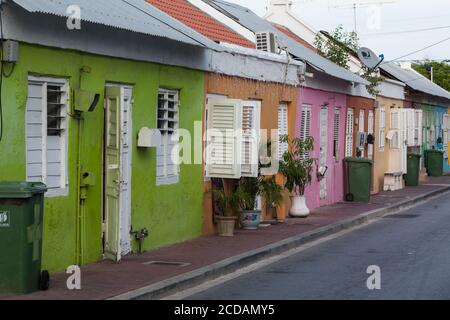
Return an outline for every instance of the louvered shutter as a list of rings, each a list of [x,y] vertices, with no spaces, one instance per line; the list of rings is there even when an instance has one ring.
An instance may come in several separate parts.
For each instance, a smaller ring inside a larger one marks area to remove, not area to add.
[[[373,110],[369,110],[368,117],[368,134],[374,135],[374,114]],[[369,144],[368,147],[368,158],[371,159],[373,158],[373,152],[374,148],[373,144]]]
[[[306,105],[305,104],[302,108],[301,116],[301,120],[300,139],[303,140],[303,141],[309,137],[310,137],[311,121],[311,107]],[[304,158],[308,158],[310,154],[305,154],[301,156]]]
[[[229,99],[221,101],[215,100],[210,100],[207,107],[207,125],[205,158],[206,176],[213,178],[226,178],[237,179],[241,177],[241,149],[240,140],[236,134],[236,130],[241,128],[242,110],[241,100],[233,100]]]
[[[401,117],[400,113],[398,109],[396,109],[391,111],[389,133],[393,135],[390,141],[390,148],[396,149],[400,147],[401,133],[402,133],[401,126]],[[390,138],[389,134],[387,138]]]
[[[450,121],[450,115],[446,114],[444,114],[443,121],[443,145],[445,156],[445,158],[448,158],[448,144],[450,136],[449,137]]]
[[[46,138],[47,134],[46,123],[46,113],[45,111],[47,107],[46,102],[46,83],[31,82],[30,80],[28,87],[28,98],[26,108],[26,159],[27,163],[26,167],[27,181],[32,182],[45,182],[46,178],[46,171],[47,167],[46,162]]]
[[[285,104],[281,104],[278,108],[278,136],[279,134],[278,155],[279,159],[282,159],[284,154],[288,151],[288,143],[286,142],[282,142],[280,141],[281,137],[288,135],[288,112],[287,105]]]
[[[354,129],[353,131],[354,125],[354,111],[351,107],[347,110],[347,114],[346,139],[346,147],[345,156],[348,157],[352,157],[353,153],[353,137]]]
[[[359,131],[360,133],[364,133],[365,131],[365,110],[363,109],[361,109],[359,113]]]
[[[415,145],[415,118],[414,114],[415,114],[413,109],[406,109],[407,115],[407,145],[410,146],[410,147]]]
[[[380,125],[379,132],[379,148],[381,149],[385,147],[385,138],[386,140],[385,133],[385,126],[386,120],[385,115],[385,111],[384,107],[381,107],[379,110],[380,119],[379,121]]]
[[[259,161],[260,126],[260,121],[261,103],[257,101],[244,101],[242,107],[242,158],[241,175],[244,177],[258,177]]]
[[[339,135],[340,127],[340,109],[336,108],[334,114],[334,139],[333,144],[334,150],[333,154],[334,154],[335,161],[339,161],[340,157],[339,148],[339,143],[340,133]]]
[[[416,146],[421,146],[423,142],[422,140],[424,139],[422,138],[423,132],[423,114],[422,110],[415,110],[415,121],[414,119],[415,125],[415,142]]]
[[[400,112],[401,117],[400,124],[401,130],[400,137],[399,146],[401,150],[401,165],[402,171],[405,175],[407,172],[407,152],[408,130],[408,110],[404,109],[401,109]]]

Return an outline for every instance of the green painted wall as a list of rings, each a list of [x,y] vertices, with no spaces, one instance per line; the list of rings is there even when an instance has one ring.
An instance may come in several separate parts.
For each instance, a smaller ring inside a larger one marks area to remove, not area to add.
[[[102,94],[99,106],[93,113],[84,114],[80,122],[82,137],[80,154],[82,170],[95,173],[96,185],[89,188],[82,224],[83,263],[92,263],[102,259],[102,152],[103,126],[103,96],[105,84],[109,82],[123,83],[133,85],[133,121],[132,219],[133,229],[148,228],[151,235],[144,241],[144,249],[154,248],[200,236],[202,228],[202,165],[181,165],[180,184],[156,187],[156,149],[139,150],[136,146],[138,130],[144,126],[152,128],[156,127],[156,111],[158,87],[180,89],[180,127],[188,129],[193,133],[194,121],[201,121],[204,95],[204,72],[188,69],[98,56],[71,51],[21,44],[20,49],[20,60],[11,77],[5,80],[3,90],[4,137],[0,144],[0,180],[22,180],[26,179],[25,156],[25,112],[27,96],[27,79],[29,74],[64,77],[69,80],[71,89],[79,86],[80,80],[82,88]],[[47,198],[45,204],[43,254],[43,267],[52,271],[60,271],[77,261],[77,175],[78,120],[72,118],[69,122],[69,195],[65,197]],[[92,68],[92,73],[80,75],[80,69],[84,65]],[[132,247],[138,248],[135,242]]]

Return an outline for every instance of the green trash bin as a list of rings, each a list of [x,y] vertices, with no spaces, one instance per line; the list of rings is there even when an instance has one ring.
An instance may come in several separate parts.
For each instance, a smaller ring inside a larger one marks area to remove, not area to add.
[[[49,279],[48,272],[41,270],[42,237],[43,225],[43,204],[44,194],[47,190],[46,186],[41,183],[13,182],[0,182],[0,295],[25,294],[48,289]]]
[[[360,158],[345,158],[345,200],[351,202],[369,202],[370,200],[371,183],[372,171],[372,162],[370,159]]]
[[[405,182],[406,186],[419,186],[420,166],[421,155],[419,154],[409,153],[407,156],[407,173],[405,177]]]
[[[440,150],[426,150],[426,166],[428,175],[434,177],[443,176],[443,172],[444,152]]]

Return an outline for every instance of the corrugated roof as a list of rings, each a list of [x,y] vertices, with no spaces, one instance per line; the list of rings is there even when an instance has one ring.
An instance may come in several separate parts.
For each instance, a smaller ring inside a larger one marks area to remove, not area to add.
[[[34,13],[41,13],[67,17],[67,9],[73,5],[78,5],[81,9],[81,20],[87,22],[96,23],[111,27],[148,35],[168,38],[174,40],[194,45],[207,47],[216,50],[221,51],[220,46],[161,11],[142,0],[11,0],[28,11]]]
[[[381,65],[380,67],[381,69],[405,84],[415,90],[435,96],[450,99],[450,92],[449,92],[413,70],[406,69],[402,68],[394,62],[389,62]]]
[[[235,32],[190,3],[185,0],[145,0],[159,9],[210,39],[214,41],[230,43],[250,48],[255,48],[255,44]]]
[[[306,61],[310,65],[321,71],[334,77],[357,83],[369,84],[366,80],[346,69],[339,66],[327,59],[313,52],[298,42],[277,29],[270,23],[257,15],[249,9],[236,4],[227,2],[222,0],[202,0],[204,1],[236,21],[248,29],[254,32],[272,32],[276,34],[280,42],[287,47],[290,53],[295,56]]]

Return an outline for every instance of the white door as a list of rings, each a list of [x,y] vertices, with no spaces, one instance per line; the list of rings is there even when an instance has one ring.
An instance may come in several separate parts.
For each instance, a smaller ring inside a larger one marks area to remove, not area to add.
[[[374,135],[374,112],[373,110],[369,110],[368,117],[368,134]],[[368,147],[368,157],[369,159],[373,159],[373,152],[374,148],[373,144],[369,144]]]
[[[361,133],[365,133],[365,111],[364,109],[360,109],[359,113],[358,126],[359,124],[358,132]],[[361,157],[364,157],[365,155],[365,146],[363,143],[362,146],[358,140],[358,147],[360,151],[361,149]]]
[[[131,120],[132,110],[132,88],[128,87],[121,87],[122,98],[121,96],[122,107],[121,144],[121,162],[120,197],[120,215],[121,219],[120,230],[120,244],[121,254],[125,255],[131,252],[131,238],[130,234],[131,228],[131,152],[132,142],[131,138],[132,126]]]
[[[130,146],[131,142],[130,138],[131,126],[131,95],[132,91],[130,87],[115,85],[107,85],[105,98],[106,110],[105,141],[105,235],[105,245],[104,250],[105,258],[114,261],[120,261],[123,254],[128,254],[131,250],[131,240],[130,235],[131,213],[130,185],[131,167],[131,150]]]
[[[346,137],[345,156],[348,157],[352,157],[353,155],[353,137],[354,129],[353,131],[354,121],[354,112],[352,108],[348,108],[347,112],[346,127]]]
[[[328,108],[322,107],[320,113],[320,167],[327,167],[327,145],[328,141],[327,136],[328,130],[327,125],[328,127]],[[324,176],[320,182],[320,199],[325,199],[327,196],[327,180]]]

